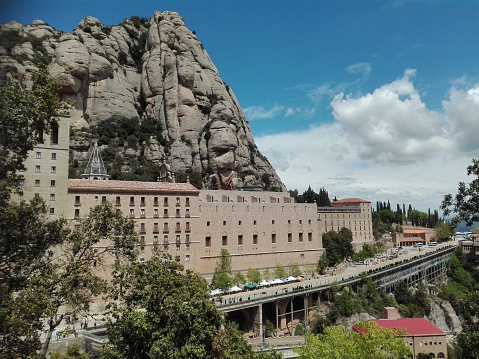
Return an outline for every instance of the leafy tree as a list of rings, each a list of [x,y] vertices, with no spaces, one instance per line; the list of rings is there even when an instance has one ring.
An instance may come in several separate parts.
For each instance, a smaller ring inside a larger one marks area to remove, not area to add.
[[[330,265],[335,265],[340,263],[345,259],[354,255],[354,250],[352,244],[352,234],[350,230],[344,227],[339,231],[341,232],[331,231],[327,232],[322,235],[323,247],[325,248],[329,264]]]
[[[241,272],[235,272],[233,276],[233,280],[234,284],[245,284],[247,280],[245,275]]]
[[[434,228],[435,229],[436,237],[438,241],[443,241],[447,240],[453,236],[454,234],[455,229],[448,223],[444,221],[439,221]]]
[[[109,342],[102,353],[102,358],[107,359],[135,358],[139,359],[160,358],[259,358],[246,343],[241,333],[235,326],[224,321],[223,316],[216,308],[207,291],[208,287],[206,281],[197,274],[189,270],[185,271],[179,260],[166,256],[161,258],[157,256],[144,263],[138,263],[117,267],[114,274],[111,307],[113,317],[108,327]]]
[[[27,87],[27,78],[18,76],[5,86],[0,86],[0,143],[0,186],[1,204],[6,203],[13,187],[19,178],[17,171],[25,168],[23,164],[29,153],[38,142],[42,140],[43,133],[48,133],[59,114],[62,104],[58,95],[58,86],[49,76],[45,65],[40,65],[39,70],[32,73],[32,88]]]
[[[225,290],[229,289],[232,285],[232,275],[231,270],[232,272],[231,256],[227,250],[223,248],[220,253],[220,257],[218,258],[217,263],[215,268],[215,272],[212,279],[212,287],[221,289]]]
[[[288,271],[288,275],[291,276],[296,277],[302,275],[301,270],[298,264],[297,263],[293,263],[289,265]]]
[[[80,353],[80,348],[78,344],[72,344],[67,347],[67,350],[65,354],[62,354],[58,352],[52,352],[50,356],[50,359],[89,359],[89,355],[85,353]]]
[[[447,216],[454,213],[453,224],[457,225],[461,221],[465,221],[469,228],[475,222],[479,221],[479,160],[475,159],[472,159],[472,164],[467,167],[467,176],[473,175],[476,177],[468,184],[460,182],[458,186],[458,192],[454,197],[450,194],[445,195],[441,205],[441,208],[445,216]]]
[[[286,269],[281,265],[277,265],[274,271],[274,277],[277,278],[286,278],[288,276],[287,273]]]
[[[329,264],[329,260],[326,251],[323,251],[321,255],[318,260],[317,269],[318,273],[324,273]]]
[[[306,332],[306,346],[299,348],[293,350],[299,354],[301,359],[355,359],[359,358],[368,359],[400,359],[405,358],[412,353],[400,335],[404,333],[397,330],[386,329],[380,328],[375,322],[366,322],[358,325],[361,332],[351,331],[342,326],[333,326],[325,328],[324,333],[315,335]]]
[[[457,358],[466,359],[478,359],[478,353],[477,349],[479,346],[479,322],[477,319],[479,315],[479,290],[471,293],[462,301],[462,305],[464,314],[463,331],[457,335],[454,345],[454,350]]]
[[[259,270],[252,268],[248,268],[246,276],[249,282],[252,283],[260,283],[261,281],[261,274],[259,271]]]

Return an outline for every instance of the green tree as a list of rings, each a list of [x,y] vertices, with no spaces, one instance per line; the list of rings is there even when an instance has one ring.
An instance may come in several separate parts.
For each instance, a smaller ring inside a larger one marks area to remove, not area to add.
[[[294,350],[303,359],[355,359],[359,358],[366,359],[401,359],[405,358],[412,353],[404,341],[399,336],[404,333],[400,331],[380,328],[375,322],[368,322],[357,325],[362,332],[351,331],[342,326],[333,326],[325,328],[323,334],[314,335],[306,332],[306,346]]]
[[[438,241],[445,241],[452,237],[454,234],[455,228],[451,226],[452,225],[444,221],[439,221],[434,228],[435,229],[436,237]]]
[[[291,276],[296,277],[302,275],[301,270],[298,264],[297,263],[293,263],[289,265],[288,271],[288,275]]]
[[[283,265],[278,265],[275,267],[274,274],[275,278],[279,278],[278,279],[282,278],[286,278],[288,275],[286,270]]]
[[[466,359],[476,359],[479,357],[478,353],[479,343],[479,322],[477,319],[479,315],[479,290],[471,293],[461,302],[462,304],[464,316],[463,328],[462,332],[457,335],[454,345],[454,350],[457,358]]]
[[[352,234],[350,230],[344,227],[338,232],[334,231],[330,231],[322,234],[323,246],[326,251],[327,256],[330,266],[338,264],[347,258],[354,255],[354,250],[352,244]]]
[[[229,289],[232,285],[232,269],[231,256],[227,250],[223,248],[220,252],[220,256],[219,257],[215,268],[215,272],[212,279],[212,287],[221,289],[225,290]]]
[[[460,182],[458,186],[458,191],[456,195],[446,194],[442,202],[441,208],[445,216],[452,214],[456,214],[452,221],[455,226],[461,221],[465,221],[468,226],[472,226],[474,222],[479,221],[479,160],[475,159],[472,159],[472,164],[467,167],[467,174],[468,176],[472,175],[476,177],[468,184]]]
[[[27,87],[27,77],[16,77],[5,86],[0,86],[0,142],[0,179],[3,188],[6,184],[12,186],[11,182],[5,183],[6,179],[16,181],[18,177],[17,171],[24,168],[23,164],[28,154],[38,142],[43,141],[43,134],[49,132],[52,125],[56,123],[62,104],[58,95],[58,86],[49,76],[45,66],[41,65],[38,71],[33,71],[31,75],[32,83],[31,89]],[[1,193],[3,201],[10,192],[12,187],[4,187]]]
[[[101,358],[108,359],[135,358],[139,359],[160,358],[254,358],[258,357],[246,343],[240,331],[233,325],[226,322],[209,296],[207,282],[197,274],[189,270],[185,271],[178,259],[174,259],[169,256],[161,257],[157,256],[144,263],[135,263],[131,265],[119,266],[115,269],[110,308],[113,315],[108,331],[110,342],[106,345]]]
[[[318,260],[317,269],[318,273],[324,273],[329,264],[329,260],[326,251],[323,251],[321,255]]]
[[[62,354],[58,352],[52,352],[50,356],[50,359],[88,359],[90,358],[88,354],[80,352],[80,348],[78,344],[72,344],[67,347],[67,350],[65,354]]]
[[[261,274],[258,269],[252,268],[248,268],[246,276],[249,282],[252,283],[260,283],[261,281]]]

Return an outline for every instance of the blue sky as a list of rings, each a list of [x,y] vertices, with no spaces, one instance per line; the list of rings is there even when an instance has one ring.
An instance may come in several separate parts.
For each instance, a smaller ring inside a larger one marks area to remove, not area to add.
[[[0,23],[16,20],[25,25],[38,18],[61,30],[70,31],[86,16],[95,16],[106,25],[114,25],[133,15],[151,17],[154,11],[172,10],[181,14],[189,28],[195,31],[225,81],[235,93],[252,128],[258,148],[268,157],[288,189],[306,190],[309,185],[316,191],[324,186],[332,197],[360,197],[374,202],[378,200],[410,204],[421,210],[438,208],[444,194],[456,192],[458,181],[470,182],[465,170],[479,151],[479,119],[479,1],[259,1],[234,0],[228,1],[131,1],[121,0],[43,1],[3,0],[0,6]]]

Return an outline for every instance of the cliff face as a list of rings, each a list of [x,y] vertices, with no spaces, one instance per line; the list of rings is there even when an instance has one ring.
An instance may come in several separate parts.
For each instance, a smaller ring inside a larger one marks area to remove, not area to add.
[[[231,88],[221,79],[217,70],[195,34],[186,27],[180,15],[173,12],[156,13],[149,19],[133,17],[116,26],[104,26],[95,17],[88,17],[82,20],[72,33],[61,33],[39,20],[26,27],[14,22],[0,26],[0,35],[2,39],[0,50],[0,79],[5,79],[9,71],[27,72],[40,62],[47,62],[49,72],[59,85],[62,98],[72,106],[72,130],[77,130],[96,127],[103,122],[114,123],[123,119],[136,119],[140,124],[144,121],[154,122],[157,133],[141,143],[141,149],[128,147],[127,143],[115,148],[119,154],[132,153],[158,164],[164,158],[174,172],[194,171],[203,174],[205,185],[214,181],[220,188],[236,188],[244,185],[259,184],[286,190],[269,162],[257,149],[249,126]]]

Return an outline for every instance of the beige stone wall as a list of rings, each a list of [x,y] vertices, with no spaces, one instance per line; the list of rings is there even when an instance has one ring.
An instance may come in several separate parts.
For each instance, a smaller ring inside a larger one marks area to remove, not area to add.
[[[177,193],[143,193],[136,191],[128,191],[117,193],[106,193],[102,191],[80,192],[70,189],[67,206],[67,217],[73,225],[83,217],[87,215],[90,209],[97,205],[108,202],[123,213],[127,217],[135,221],[136,225],[136,230],[139,234],[140,242],[138,248],[140,261],[148,260],[157,251],[167,252],[174,257],[179,256],[186,269],[194,269],[191,265],[191,258],[193,254],[192,231],[198,218],[198,199],[197,195]]]
[[[404,340],[414,354],[414,358],[417,357],[418,353],[434,353],[434,358],[438,358],[438,354],[441,353],[444,355],[443,358],[447,358],[447,348],[446,335],[445,334],[441,335],[431,335],[409,336],[405,336]]]
[[[279,265],[286,266],[297,263],[300,267],[315,265],[323,249],[317,219],[316,204],[297,204],[285,193],[266,192],[224,191],[201,191],[200,195],[198,228],[195,232],[195,241],[199,239],[200,245],[196,264],[199,271],[207,277],[212,275],[222,248],[228,250],[232,257],[232,266],[234,271],[245,271],[249,268],[266,269],[272,269]]]
[[[329,231],[338,231],[345,227],[351,230],[353,238],[353,247],[356,249],[360,249],[364,243],[373,243],[374,239],[372,227],[372,218],[371,205],[368,201],[363,203],[359,203],[355,206],[341,207],[321,207],[318,214],[322,233],[325,233]]]
[[[44,143],[39,143],[29,154],[25,163],[26,171],[19,173],[24,176],[23,191],[23,196],[19,196],[19,200],[29,200],[33,198],[35,194],[39,194],[44,200],[49,208],[48,211],[50,218],[55,219],[65,215],[66,211],[68,180],[69,148],[69,140],[70,116],[61,116],[58,120],[58,136],[52,136],[48,134],[43,135]]]

